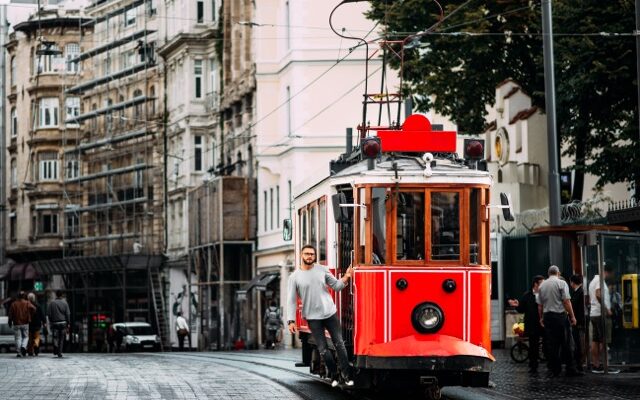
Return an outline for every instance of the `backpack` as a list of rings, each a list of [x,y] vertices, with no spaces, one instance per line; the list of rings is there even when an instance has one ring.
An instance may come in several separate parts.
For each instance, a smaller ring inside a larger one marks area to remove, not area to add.
[[[279,326],[281,322],[280,313],[278,308],[274,307],[269,307],[267,311],[267,315],[266,320],[267,325],[275,325]]]

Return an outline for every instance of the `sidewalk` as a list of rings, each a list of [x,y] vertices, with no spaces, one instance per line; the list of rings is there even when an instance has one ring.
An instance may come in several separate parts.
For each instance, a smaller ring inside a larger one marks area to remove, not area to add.
[[[537,374],[528,374],[528,363],[517,364],[511,360],[508,349],[496,349],[493,353],[496,359],[491,376],[491,380],[496,386],[489,389],[471,389],[476,392],[495,399],[634,399],[640,399],[640,372],[624,372],[606,375],[586,372],[584,376],[568,378],[564,377],[552,378],[547,376],[546,366],[542,363]]]

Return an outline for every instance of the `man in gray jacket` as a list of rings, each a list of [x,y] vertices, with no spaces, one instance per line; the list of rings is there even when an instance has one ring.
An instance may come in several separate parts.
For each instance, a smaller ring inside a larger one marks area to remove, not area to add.
[[[325,328],[329,333],[337,353],[343,380],[347,386],[354,386],[351,378],[349,362],[341,331],[340,322],[337,316],[337,309],[329,292],[327,286],[331,287],[334,291],[339,291],[345,288],[352,274],[352,266],[349,267],[341,279],[336,279],[325,266],[316,263],[316,249],[310,245],[304,245],[301,250],[301,266],[289,277],[287,303],[288,329],[293,335],[297,330],[295,318],[296,314],[297,297],[300,297],[302,305],[302,316],[306,319],[317,347],[318,351],[324,360],[334,387],[338,385],[337,367],[334,359],[327,347],[327,341],[325,335]]]
[[[61,358],[63,353],[64,341],[67,329],[70,327],[70,310],[61,290],[56,290],[56,299],[49,303],[47,315],[48,317],[50,329],[53,335],[54,351],[54,356]]]

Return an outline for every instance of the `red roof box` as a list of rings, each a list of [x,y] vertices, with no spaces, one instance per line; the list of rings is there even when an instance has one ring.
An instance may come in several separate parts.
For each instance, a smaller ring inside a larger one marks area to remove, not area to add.
[[[433,131],[430,121],[423,115],[417,114],[413,114],[406,119],[401,130],[381,130],[376,132],[381,141],[383,152],[447,152],[452,153],[456,151],[456,131]]]

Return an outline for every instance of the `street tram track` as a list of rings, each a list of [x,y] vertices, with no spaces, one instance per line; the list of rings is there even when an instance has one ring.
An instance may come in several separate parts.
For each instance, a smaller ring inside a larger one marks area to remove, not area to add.
[[[209,353],[200,355],[194,354],[182,354],[170,353],[164,354],[160,354],[152,354],[152,356],[165,357],[176,357],[184,359],[196,359],[201,362],[207,361],[223,364],[228,367],[235,368],[264,378],[283,386],[297,395],[306,400],[317,400],[317,395],[306,392],[296,385],[263,372],[252,370],[244,369],[236,365],[229,364],[228,362],[244,363],[272,369],[276,369],[285,373],[298,376],[327,386],[331,391],[335,391],[336,399],[347,400],[375,400],[360,393],[356,393],[349,391],[331,389],[329,382],[322,378],[303,372],[265,362],[254,361],[255,357],[267,360],[274,360],[295,362],[294,359],[281,357],[271,357],[260,355],[243,355],[239,354],[231,356],[226,354]]]

